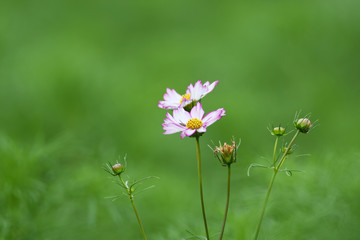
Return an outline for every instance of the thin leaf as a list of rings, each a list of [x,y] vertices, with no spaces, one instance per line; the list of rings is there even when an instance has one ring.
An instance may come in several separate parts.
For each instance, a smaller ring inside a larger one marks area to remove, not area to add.
[[[288,171],[297,172],[303,172],[305,171],[294,169],[281,169],[283,170],[279,170],[279,172],[284,172]]]
[[[141,193],[155,187],[155,185],[152,185],[144,189],[138,191],[137,190],[135,195],[135,193],[133,194],[134,196],[139,194],[140,193]]]
[[[148,176],[150,177],[146,177],[142,179],[136,181],[132,184],[131,184],[130,188],[134,186],[139,183],[149,179],[152,178],[161,179],[159,177],[153,176]]]
[[[193,238],[198,239],[202,239],[207,240],[207,238],[203,236],[197,235],[196,235],[190,231],[188,230],[185,231],[192,235],[191,237],[184,238],[187,239],[195,239]]]
[[[293,174],[293,172],[302,172],[304,171],[293,169],[282,169],[284,170],[279,170],[279,172],[285,172],[287,176],[292,176]]]
[[[270,167],[268,167],[260,164],[254,163],[252,163],[249,167],[247,173],[248,176],[250,176],[250,172],[251,168],[255,167],[268,168]]]

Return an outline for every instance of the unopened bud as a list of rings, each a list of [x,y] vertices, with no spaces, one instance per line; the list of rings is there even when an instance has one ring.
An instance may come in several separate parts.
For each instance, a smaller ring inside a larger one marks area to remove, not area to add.
[[[297,120],[294,123],[295,127],[301,132],[303,133],[307,133],[310,129],[311,127],[311,123],[309,119],[307,118],[301,118]]]
[[[125,169],[123,165],[119,163],[118,163],[112,166],[113,173],[116,175],[119,175],[125,171]]]
[[[232,145],[228,145],[226,142],[222,147],[220,143],[220,147],[216,146],[214,152],[214,153],[217,157],[222,165],[224,166],[229,165],[235,162],[236,162],[236,153],[237,147],[235,143],[233,140]]]
[[[287,147],[283,147],[282,150],[283,154],[284,152],[285,154],[286,150],[288,155],[293,153],[293,148],[290,148],[287,152]]]
[[[285,128],[281,127],[277,127],[273,128],[272,132],[271,130],[272,135],[279,136],[283,136],[285,132]]]

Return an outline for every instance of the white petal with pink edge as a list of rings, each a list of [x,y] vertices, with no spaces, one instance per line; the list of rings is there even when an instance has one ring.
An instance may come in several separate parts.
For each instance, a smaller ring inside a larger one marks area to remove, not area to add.
[[[211,84],[208,81],[203,85],[200,79],[195,84],[195,85],[190,84],[188,87],[188,90],[191,96],[191,99],[194,101],[198,101],[210,92],[213,91],[213,90],[218,83],[219,81],[217,80]]]
[[[203,118],[204,114],[204,110],[202,109],[202,105],[199,101],[192,109],[190,113],[191,117],[192,118],[196,118],[200,120]]]
[[[180,108],[178,109],[173,111],[173,115],[176,122],[177,121],[179,123],[186,125],[186,124],[189,120],[191,118],[190,113],[186,111],[182,108]]]
[[[158,107],[166,109],[176,109],[179,107],[182,96],[179,94],[173,89],[171,89],[167,88],[167,92],[164,95],[164,101],[159,101]]]
[[[217,110],[209,113],[202,119],[204,125],[202,126],[207,127],[209,126],[218,120],[222,118],[222,116],[226,116],[225,111],[223,108],[221,108]]]
[[[185,128],[187,127],[176,124],[172,123],[167,124],[165,123],[162,125],[164,130],[165,130],[164,134],[172,134],[177,132],[184,131],[187,129]]]
[[[196,131],[195,129],[187,129],[180,134],[182,140],[185,136],[189,136],[188,137],[194,134]]]

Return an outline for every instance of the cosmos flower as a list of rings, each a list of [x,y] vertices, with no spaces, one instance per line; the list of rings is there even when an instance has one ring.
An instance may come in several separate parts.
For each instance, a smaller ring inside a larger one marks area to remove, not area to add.
[[[218,120],[222,118],[225,114],[225,109],[221,108],[215,111],[208,113],[204,118],[204,111],[202,108],[202,104],[198,102],[192,109],[190,112],[185,111],[184,108],[180,108],[173,111],[173,116],[169,113],[166,114],[167,117],[162,125],[164,130],[165,130],[164,134],[171,134],[179,132],[182,139],[186,136],[192,136],[195,132],[202,133],[206,132],[206,128],[211,125]]]
[[[194,84],[196,85],[190,84],[188,87],[185,94],[181,95],[178,93],[173,89],[171,89],[167,88],[167,92],[164,95],[164,101],[159,101],[158,107],[165,109],[169,109],[173,110],[177,109],[181,107],[184,108],[187,106],[191,105],[192,108],[196,103],[198,101],[201,99],[215,88],[219,81],[218,80],[214,82],[211,85],[208,81],[204,84],[202,84],[201,80],[199,80]]]

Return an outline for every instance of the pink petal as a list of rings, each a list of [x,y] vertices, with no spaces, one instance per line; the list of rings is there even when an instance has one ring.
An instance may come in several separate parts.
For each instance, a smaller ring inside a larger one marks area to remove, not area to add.
[[[178,123],[170,113],[166,113],[166,117],[168,118],[164,119],[165,124],[166,123],[173,123],[178,124]]]
[[[191,83],[190,86],[188,88],[189,91],[191,96],[191,100],[193,100],[197,101],[201,99],[202,89],[203,88],[202,85],[201,80],[199,80],[195,83],[194,87]]]
[[[167,88],[167,92],[163,95],[164,101],[159,101],[158,107],[166,109],[176,109],[179,107],[182,96],[179,94],[173,89],[171,89]]]
[[[167,93],[164,94],[164,100],[167,101],[173,101],[178,100],[180,101],[182,96],[179,94],[173,89],[171,89],[167,88]]]
[[[173,111],[173,115],[176,122],[179,123],[186,125],[187,121],[188,122],[191,117],[189,113],[182,108],[180,108],[178,109]]]
[[[185,136],[190,136],[194,134],[196,131],[195,129],[187,129],[180,134],[182,140]]]
[[[196,129],[186,129],[184,132],[186,136],[190,136],[194,134],[196,131]]]
[[[183,108],[184,107],[191,103],[193,101],[191,99],[187,100],[189,99],[183,99],[183,100],[179,107]]]
[[[183,131],[187,128],[185,127],[180,125],[169,123],[171,124],[167,124],[166,123],[162,124],[163,128],[166,131],[162,134],[172,134],[178,132]]]
[[[202,84],[201,80],[198,80],[195,84],[195,85],[190,84],[188,87],[188,90],[191,96],[191,98],[193,101],[197,101],[204,97],[206,95],[213,90],[218,83],[219,81],[217,80],[211,84],[210,84],[208,80],[204,85]]]
[[[190,114],[192,119],[193,118],[198,118],[200,120],[203,118],[204,114],[204,110],[202,108],[202,104],[199,102],[198,102],[195,107],[192,108]]]
[[[197,132],[202,133],[206,132],[206,127],[203,126],[198,129],[197,128]]]
[[[219,82],[219,80],[217,80],[211,84],[208,88],[206,94],[212,91],[213,91],[213,90],[215,87]]]
[[[221,108],[217,110],[209,113],[202,119],[204,128],[209,126],[218,120],[222,118],[225,114],[225,110],[222,108]]]

